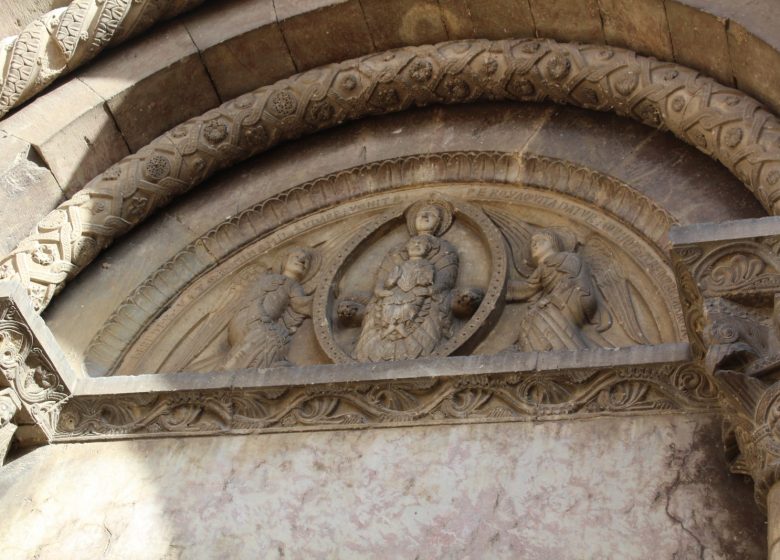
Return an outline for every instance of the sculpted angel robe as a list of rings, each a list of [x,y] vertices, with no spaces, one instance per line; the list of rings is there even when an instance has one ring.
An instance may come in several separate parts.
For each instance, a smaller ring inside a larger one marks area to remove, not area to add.
[[[266,274],[261,277],[255,287],[257,299],[238,313],[228,324],[228,340],[231,346],[224,369],[267,367],[284,361],[286,346],[293,334],[308,315],[307,308],[310,299],[299,282],[282,274]]]
[[[535,350],[540,351],[558,349],[581,349],[591,346],[582,334],[581,327],[592,319],[597,310],[598,300],[589,268],[579,255],[569,252],[559,252],[548,257],[539,264],[528,280],[526,291],[538,294],[531,302],[527,313],[520,323],[518,343],[522,350],[527,351]]]

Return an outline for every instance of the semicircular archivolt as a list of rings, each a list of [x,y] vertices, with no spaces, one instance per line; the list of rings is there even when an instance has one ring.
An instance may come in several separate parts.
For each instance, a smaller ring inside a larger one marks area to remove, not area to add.
[[[682,66],[636,55],[631,51],[602,46],[563,44],[551,40],[451,41],[433,46],[409,47],[318,68],[256,90],[182,124],[107,170],[42,220],[31,235],[0,263],[0,279],[18,279],[27,289],[38,312],[45,308],[57,292],[116,238],[145,220],[152,212],[219,171],[281,143],[349,120],[438,103],[463,103],[488,100],[551,101],[620,114],[671,132],[718,160],[742,180],[771,213],[780,209],[780,122],[752,98]]]
[[[445,194],[468,185],[485,185],[470,195],[490,200],[490,192],[512,187],[520,198],[504,201],[527,204],[540,196],[545,204],[560,203],[559,212],[573,211],[573,219],[600,222],[597,213],[608,217],[607,222],[615,221],[641,241],[636,250],[656,265],[644,266],[654,274],[653,285],[660,286],[668,301],[662,304],[671,320],[668,341],[684,339],[684,324],[672,277],[667,250],[667,232],[675,220],[654,202],[619,180],[574,163],[540,155],[472,151],[429,154],[403,157],[358,166],[298,185],[278,195],[262,200],[234,216],[214,225],[210,231],[193,241],[155,271],[122,302],[94,336],[85,353],[85,360],[90,376],[157,370],[157,366],[140,365],[150,346],[158,343],[163,334],[181,330],[172,326],[193,302],[199,302],[215,284],[228,278],[280,246],[299,243],[290,239],[321,225],[329,211],[331,220],[351,216],[362,199],[417,189],[422,185],[440,185],[437,191]],[[585,207],[593,209],[593,216],[583,213]],[[371,184],[370,193],[360,185]],[[520,184],[527,192],[520,194]]]

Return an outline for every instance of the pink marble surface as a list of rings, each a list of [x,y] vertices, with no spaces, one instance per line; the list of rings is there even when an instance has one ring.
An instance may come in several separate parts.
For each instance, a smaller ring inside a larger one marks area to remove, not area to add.
[[[95,558],[140,559],[211,558],[462,558],[565,559],[764,558],[765,525],[752,500],[752,487],[741,478],[727,474],[719,442],[719,419],[713,416],[670,415],[596,419],[571,422],[487,424],[415,428],[61,445],[39,449],[0,468],[2,559]]]

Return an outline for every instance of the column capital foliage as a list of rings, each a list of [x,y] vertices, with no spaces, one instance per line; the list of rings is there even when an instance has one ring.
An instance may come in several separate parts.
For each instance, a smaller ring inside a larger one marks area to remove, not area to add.
[[[732,471],[751,476],[755,483],[756,500],[764,508],[768,491],[780,478],[780,338],[780,218],[773,217],[720,224],[706,224],[672,230],[672,255],[686,317],[686,324],[694,355],[716,382],[724,412],[724,441]]]

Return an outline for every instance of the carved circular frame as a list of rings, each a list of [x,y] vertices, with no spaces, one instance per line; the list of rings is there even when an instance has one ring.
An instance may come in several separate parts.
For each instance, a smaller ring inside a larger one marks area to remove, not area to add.
[[[520,185],[559,194],[591,205],[598,204],[601,210],[639,235],[657,252],[660,259],[667,261],[668,231],[675,219],[645,196],[617,179],[567,161],[529,153],[519,154],[500,152],[444,152],[402,157],[370,163],[337,172],[287,189],[275,196],[262,200],[220,223],[190,243],[151,274],[119,304],[90,342],[84,357],[90,375],[113,375],[129,355],[128,351],[153,324],[164,330],[169,326],[164,317],[177,312],[177,299],[183,290],[197,290],[202,281],[228,259],[238,258],[236,266],[241,266],[257,256],[257,250],[238,256],[244,249],[262,239],[260,251],[279,243],[278,232],[284,225],[361,198],[403,189],[422,184],[431,185],[477,183],[500,185]],[[361,192],[361,185],[367,181],[372,185],[371,193]]]
[[[483,300],[473,316],[467,320],[451,339],[437,347],[431,355],[435,357],[444,357],[453,353],[463,346],[489,323],[488,319],[500,311],[505,289],[505,280],[507,272],[507,257],[503,239],[493,223],[477,208],[463,201],[453,203],[454,213],[475,225],[483,239],[487,251],[490,273]],[[374,220],[359,231],[346,243],[324,271],[315,293],[313,307],[313,321],[316,337],[321,347],[334,363],[348,363],[357,362],[334,339],[332,323],[328,319],[331,314],[333,302],[333,288],[339,273],[343,269],[345,262],[354,251],[384,225],[400,218],[409,213],[409,209],[428,201],[431,197],[425,197],[411,204],[405,203],[383,214],[379,220]],[[449,226],[438,229],[446,230]]]
[[[407,47],[310,70],[239,97],[182,124],[109,168],[41,221],[30,236],[0,262],[0,279],[16,279],[26,288],[37,311],[42,311],[58,291],[116,238],[135,227],[156,210],[217,172],[288,140],[367,116],[396,112],[415,106],[490,100],[551,101],[627,116],[650,126],[667,130],[721,162],[741,180],[771,213],[780,213],[780,121],[751,97],[682,66],[637,55],[627,50],[602,46],[557,43],[552,40],[455,41],[432,46]],[[53,258],[40,259],[39,247],[46,246]]]

